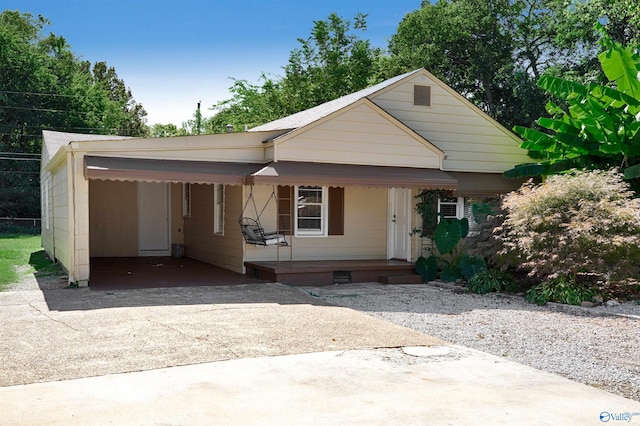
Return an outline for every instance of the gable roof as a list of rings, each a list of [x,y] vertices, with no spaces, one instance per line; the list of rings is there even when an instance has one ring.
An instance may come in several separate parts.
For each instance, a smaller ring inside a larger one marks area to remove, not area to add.
[[[63,146],[65,146],[72,142],[82,141],[103,140],[114,140],[131,139],[129,137],[109,135],[87,134],[70,133],[46,130],[43,130],[42,163],[43,165],[53,158],[59,149]]]
[[[422,71],[422,69],[418,69],[413,71],[397,76],[370,87],[319,105],[314,107],[271,122],[249,129],[251,131],[287,130],[300,128],[327,116],[356,102],[363,98],[366,98],[380,91],[385,89],[406,78]]]

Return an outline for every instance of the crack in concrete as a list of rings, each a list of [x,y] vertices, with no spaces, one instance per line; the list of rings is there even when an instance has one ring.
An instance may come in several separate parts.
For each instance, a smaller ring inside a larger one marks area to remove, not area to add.
[[[146,318],[147,321],[164,327],[186,337],[197,340],[202,340],[209,341],[208,337],[193,336],[182,331],[176,328],[171,326],[164,323],[159,322],[149,318]]]
[[[35,306],[29,302],[29,306],[36,311],[47,318],[48,319],[52,321],[62,325],[72,330],[79,332],[80,330],[70,325],[63,321],[56,319],[39,309]]]

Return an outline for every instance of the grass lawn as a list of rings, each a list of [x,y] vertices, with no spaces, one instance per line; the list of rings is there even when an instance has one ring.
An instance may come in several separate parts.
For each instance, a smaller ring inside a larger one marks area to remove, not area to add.
[[[57,270],[58,266],[52,263],[41,248],[41,238],[39,235],[9,234],[0,234],[0,291],[6,289],[8,285],[18,281],[25,275],[30,273],[39,272],[45,273]]]

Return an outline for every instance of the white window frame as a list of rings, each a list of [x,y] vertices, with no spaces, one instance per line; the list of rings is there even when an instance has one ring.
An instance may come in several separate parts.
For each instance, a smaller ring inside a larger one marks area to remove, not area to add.
[[[45,229],[50,229],[50,211],[49,188],[49,183],[50,182],[46,181],[43,184],[43,204],[44,204],[43,208],[44,212],[43,213],[45,225]]]
[[[444,216],[445,219],[460,219],[464,218],[464,197],[451,197],[452,198],[445,198],[446,201],[444,201],[440,198],[438,198],[438,223],[443,217],[441,214],[441,206],[446,205],[452,205],[456,206],[456,216]],[[457,201],[447,201],[455,198]]]
[[[191,183],[182,183],[182,218],[191,218]]]
[[[224,223],[225,189],[223,184],[214,184],[214,222],[214,235],[224,235]]]
[[[322,186],[305,185],[303,186],[295,186],[294,199],[295,200],[294,219],[295,235],[305,237],[326,237],[328,232],[328,187]],[[300,206],[305,204],[314,205],[321,205],[321,224],[320,229],[317,230],[303,229],[298,228],[298,210]],[[300,188],[321,188],[322,203],[300,203],[301,198],[299,194]]]

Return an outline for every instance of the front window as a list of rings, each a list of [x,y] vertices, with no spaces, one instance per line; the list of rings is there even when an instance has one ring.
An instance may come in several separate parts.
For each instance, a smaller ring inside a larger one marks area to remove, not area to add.
[[[326,224],[328,200],[327,188],[318,186],[300,186],[296,188],[296,215],[295,222],[297,235],[322,236],[326,236]]]
[[[464,216],[464,198],[460,197],[452,197],[448,198],[439,198],[438,207],[438,221],[443,218],[446,219],[462,219]]]

